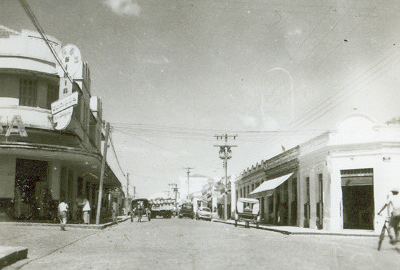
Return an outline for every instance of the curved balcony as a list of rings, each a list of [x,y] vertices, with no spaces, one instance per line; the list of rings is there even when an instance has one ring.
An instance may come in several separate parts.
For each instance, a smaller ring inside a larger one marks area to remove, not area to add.
[[[0,69],[15,69],[28,70],[52,74],[57,74],[56,70],[55,59],[51,52],[39,34],[35,32],[27,30],[23,30],[21,33],[15,32],[17,33],[10,34],[8,38],[0,38]],[[50,41],[57,53],[61,52],[61,45],[59,41],[54,38],[50,37]]]
[[[49,130],[53,130],[52,123],[51,125],[50,119],[51,115],[51,111],[46,109],[32,107],[22,106],[18,106],[19,100],[14,98],[0,98],[0,122],[3,126],[7,126],[8,122],[16,115],[20,116],[22,120],[25,127],[32,128],[44,129]]]

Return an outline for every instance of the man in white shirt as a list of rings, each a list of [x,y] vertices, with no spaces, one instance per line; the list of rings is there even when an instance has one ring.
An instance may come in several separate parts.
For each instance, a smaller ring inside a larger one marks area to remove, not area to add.
[[[83,210],[82,208],[83,214],[83,218],[84,224],[89,224],[90,222],[90,210],[91,212],[90,204],[88,199],[84,199],[83,204]]]
[[[392,188],[391,193],[388,194],[387,201],[386,203],[378,214],[380,215],[380,214],[387,206],[388,210],[388,215],[390,215],[389,228],[390,239],[391,244],[395,244],[398,240],[399,233],[400,215],[400,200],[399,189],[397,188]]]
[[[58,215],[60,220],[61,230],[65,231],[65,227],[67,222],[67,217],[68,207],[69,209],[67,202],[66,204],[62,198],[58,206]]]

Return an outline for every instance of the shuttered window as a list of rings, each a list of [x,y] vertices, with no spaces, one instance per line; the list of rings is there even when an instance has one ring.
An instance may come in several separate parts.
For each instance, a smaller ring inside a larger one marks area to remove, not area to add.
[[[27,106],[36,107],[37,105],[37,83],[35,80],[25,79],[21,79],[20,82],[20,92],[19,105],[23,106]]]

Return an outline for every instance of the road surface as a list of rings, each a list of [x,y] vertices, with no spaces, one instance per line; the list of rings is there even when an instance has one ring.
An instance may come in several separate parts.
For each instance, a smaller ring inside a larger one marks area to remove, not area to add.
[[[58,227],[48,227],[5,225],[0,225],[0,245],[16,245],[29,247],[28,259],[16,263],[5,269],[168,269],[187,269],[191,270],[210,269],[361,269],[400,269],[400,255],[387,241],[380,252],[376,251],[377,237],[321,236],[293,236],[262,230],[248,229],[220,223],[173,218],[171,219],[154,219],[140,223],[127,221],[101,231],[95,230],[67,228],[66,232],[60,231]]]

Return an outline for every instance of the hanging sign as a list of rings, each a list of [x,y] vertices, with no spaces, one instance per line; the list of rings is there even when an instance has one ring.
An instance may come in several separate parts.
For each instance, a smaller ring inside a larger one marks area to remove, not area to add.
[[[75,92],[70,95],[65,97],[62,99],[56,101],[51,104],[52,118],[51,120],[55,129],[58,130],[62,130],[66,128],[69,124],[71,120],[73,112],[73,107],[77,105],[79,99],[78,92]]]
[[[57,130],[62,130],[66,128],[69,124],[71,120],[73,112],[73,107],[70,107],[66,109],[53,115],[53,121],[55,125],[54,129],[55,128]]]
[[[51,105],[51,110],[53,115],[54,115],[70,107],[74,106],[78,104],[78,92],[75,92],[63,98],[53,102]]]

